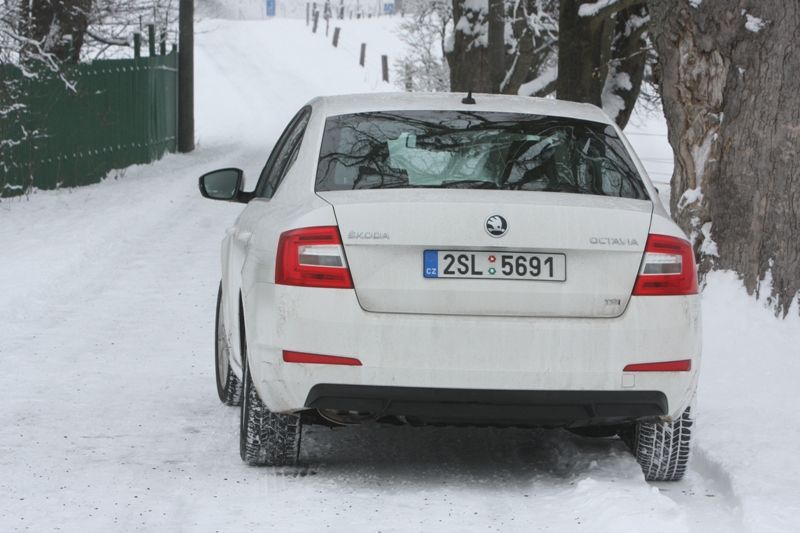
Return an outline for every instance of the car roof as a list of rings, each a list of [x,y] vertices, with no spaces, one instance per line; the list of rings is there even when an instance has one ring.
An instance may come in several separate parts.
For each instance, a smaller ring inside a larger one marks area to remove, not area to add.
[[[308,104],[320,110],[327,116],[380,111],[402,111],[445,110],[503,112],[565,117],[603,123],[612,124],[611,119],[599,108],[593,105],[546,98],[488,94],[472,94],[476,104],[465,104],[461,101],[466,97],[466,93],[418,93],[401,92],[397,93],[379,93],[357,94],[317,97]]]

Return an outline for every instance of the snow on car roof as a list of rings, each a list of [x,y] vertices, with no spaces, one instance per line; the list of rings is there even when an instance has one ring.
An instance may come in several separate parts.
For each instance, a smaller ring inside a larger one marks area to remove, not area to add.
[[[519,96],[486,94],[473,93],[476,104],[465,104],[461,101],[466,97],[467,93],[384,93],[358,94],[318,97],[309,104],[321,110],[327,117],[345,114],[380,111],[419,110],[459,110],[522,113],[573,118],[611,124],[611,119],[599,108],[593,105],[550,99]]]

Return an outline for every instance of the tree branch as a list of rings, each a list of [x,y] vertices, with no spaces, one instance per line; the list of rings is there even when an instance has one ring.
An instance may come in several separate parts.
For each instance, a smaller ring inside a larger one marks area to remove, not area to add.
[[[591,16],[593,18],[600,18],[600,19],[608,17],[617,12],[634,6],[637,4],[644,4],[643,0],[618,0],[607,3],[608,0],[598,0],[595,2],[588,2],[581,4],[579,10],[585,7],[589,7],[602,5]]]
[[[529,96],[536,97],[544,97],[549,95],[555,92],[557,84],[557,80],[554,79],[548,83],[543,87]]]
[[[94,40],[100,43],[111,46],[123,46],[128,47],[130,45],[127,40],[117,39],[110,39],[99,35],[90,30],[86,30],[86,34]]]

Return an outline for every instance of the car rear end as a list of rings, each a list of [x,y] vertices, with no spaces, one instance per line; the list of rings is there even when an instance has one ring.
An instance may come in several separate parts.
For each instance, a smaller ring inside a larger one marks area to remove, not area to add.
[[[574,426],[666,418],[679,415],[693,398],[700,355],[700,313],[693,255],[685,237],[656,202],[654,191],[618,130],[601,115],[571,104],[550,111],[516,99],[476,97],[479,106],[416,99],[388,112],[377,108],[321,105],[314,111],[325,115],[313,188],[325,204],[298,215],[296,224],[282,232],[276,247],[274,278],[248,287],[248,317],[251,366],[256,386],[269,410],[290,413],[314,408],[331,417],[394,417],[414,423]]]

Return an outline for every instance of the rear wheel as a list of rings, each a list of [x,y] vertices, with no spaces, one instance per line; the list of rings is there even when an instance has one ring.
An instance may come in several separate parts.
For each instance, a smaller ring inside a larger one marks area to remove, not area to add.
[[[236,406],[240,405],[242,396],[242,385],[241,381],[234,373],[230,364],[230,352],[226,334],[221,306],[222,300],[222,287],[220,283],[217,300],[216,315],[215,340],[215,357],[216,379],[217,390],[220,401],[227,405]]]
[[[622,432],[621,436],[631,449],[648,481],[677,481],[682,479],[688,467],[690,456],[691,433],[694,425],[694,420],[691,415],[691,409],[687,408],[680,417],[669,422],[643,423],[638,423]]]
[[[244,339],[244,332],[242,329],[242,354],[244,374],[244,382],[241,415],[240,442],[240,452],[242,460],[252,466],[287,466],[296,464],[299,454],[302,424],[300,416],[280,414],[269,411],[261,400],[254,386],[246,357],[246,345]]]

